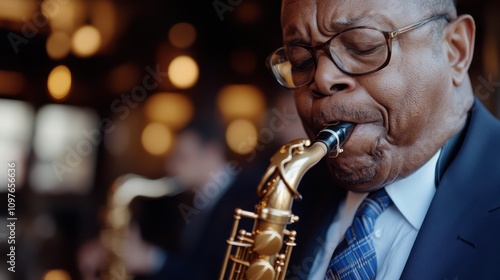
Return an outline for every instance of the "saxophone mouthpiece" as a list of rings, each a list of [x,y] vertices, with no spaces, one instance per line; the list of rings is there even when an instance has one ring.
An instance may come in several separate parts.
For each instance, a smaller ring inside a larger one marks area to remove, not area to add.
[[[326,124],[325,128],[319,132],[314,141],[315,142],[321,142],[326,145],[328,152],[330,158],[336,158],[339,154],[343,152],[342,147],[350,136],[353,130],[354,130],[355,124],[348,122],[335,122]]]

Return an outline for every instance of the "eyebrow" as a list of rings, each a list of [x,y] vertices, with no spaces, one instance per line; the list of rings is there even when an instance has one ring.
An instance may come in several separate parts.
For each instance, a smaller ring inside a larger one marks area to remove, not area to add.
[[[359,15],[360,16],[352,17],[348,18],[344,20],[333,21],[331,24],[331,26],[336,28],[339,27],[344,28],[348,28],[353,27],[359,25],[359,21],[360,22],[367,19],[367,17]]]
[[[307,40],[303,38],[308,38],[308,36],[301,36],[303,35],[301,31],[296,27],[295,26],[286,29],[286,32],[284,32],[284,39],[283,43],[285,46],[288,45],[305,44]],[[290,39],[285,39],[287,38],[292,38]]]
[[[371,16],[366,15],[359,15],[351,17],[330,22],[327,26],[328,30],[332,31],[333,35],[349,28],[361,26],[369,26],[378,28],[382,30],[390,31],[396,29],[391,23],[384,15],[379,14],[369,15]],[[291,38],[284,41],[284,45],[309,45],[309,40],[310,32],[304,33],[301,29],[296,26],[293,26],[288,28],[284,34],[284,38],[290,37]]]
[[[371,15],[372,16],[360,15],[356,16],[345,19],[334,21],[330,24],[330,28],[334,30],[338,30],[340,31],[348,28],[360,26],[370,26],[383,29],[388,28],[393,28],[390,23],[390,20],[381,14]]]

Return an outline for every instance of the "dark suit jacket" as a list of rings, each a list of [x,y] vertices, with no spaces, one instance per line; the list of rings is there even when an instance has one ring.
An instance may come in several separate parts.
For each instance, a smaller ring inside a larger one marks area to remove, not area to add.
[[[470,123],[465,133],[463,142],[458,152],[445,171],[437,187],[437,191],[418,235],[402,275],[401,279],[455,279],[500,279],[500,122],[491,115],[477,99],[470,114]]]

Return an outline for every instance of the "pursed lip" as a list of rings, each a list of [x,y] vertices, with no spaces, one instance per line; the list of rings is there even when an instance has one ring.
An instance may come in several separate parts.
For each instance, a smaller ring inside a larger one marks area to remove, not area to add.
[[[331,125],[335,123],[344,122],[352,123],[357,127],[361,125],[370,124],[379,124],[386,127],[386,125],[383,118],[380,118],[374,114],[369,114],[368,118],[356,117],[355,116],[349,117],[341,117],[333,119],[313,119],[312,124],[313,132],[317,134],[318,133],[327,126]]]
[[[332,104],[325,104],[321,103],[313,107],[311,111],[311,115],[309,130],[317,135],[325,126],[335,122],[347,122],[352,123],[356,126],[353,134],[361,127],[365,127],[365,125],[372,125],[381,126],[388,130],[389,126],[387,113],[383,107],[375,105],[353,104],[345,104],[340,101],[333,102]]]
[[[343,135],[344,139],[341,139],[341,146],[348,145],[350,139],[353,138],[358,139],[354,142],[359,141],[360,137],[365,139],[365,133],[373,129],[366,126],[368,125],[377,123],[374,121],[346,121],[342,120],[337,122],[343,122],[352,123],[353,127],[347,129],[342,127],[338,127],[337,133],[341,133],[338,135]],[[319,131],[314,135],[318,136],[319,132],[327,126],[338,121],[334,121],[329,121],[324,123],[324,126],[315,128],[316,131]]]
[[[330,121],[326,121],[321,125],[315,125],[314,132],[317,134],[326,127],[330,126],[335,125],[342,122],[348,123],[352,123],[355,127],[356,126],[360,124],[363,124],[363,122],[357,122],[349,120],[328,120]]]

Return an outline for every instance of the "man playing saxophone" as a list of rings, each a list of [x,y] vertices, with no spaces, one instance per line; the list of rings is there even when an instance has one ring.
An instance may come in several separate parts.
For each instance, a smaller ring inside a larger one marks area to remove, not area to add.
[[[326,161],[334,188],[344,190],[341,199],[331,197],[331,202],[320,206],[332,210],[322,217],[301,217],[301,224],[307,219],[317,229],[302,240],[323,240],[319,243],[299,244],[310,248],[292,260],[286,279],[497,279],[500,272],[498,261],[500,254],[500,160],[500,124],[474,96],[468,71],[474,53],[475,23],[470,15],[457,15],[456,4],[451,0],[392,1],[388,0],[301,0],[283,0],[281,22],[283,34],[283,46],[269,56],[267,63],[279,83],[292,91],[305,129],[311,139],[331,121],[351,122],[356,125],[341,154]]]

